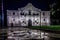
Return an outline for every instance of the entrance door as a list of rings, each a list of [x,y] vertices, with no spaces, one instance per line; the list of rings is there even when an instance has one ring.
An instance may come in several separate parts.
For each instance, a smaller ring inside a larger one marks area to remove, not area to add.
[[[13,23],[11,23],[11,27],[13,27]]]
[[[32,22],[30,18],[28,21],[28,26],[32,26]]]

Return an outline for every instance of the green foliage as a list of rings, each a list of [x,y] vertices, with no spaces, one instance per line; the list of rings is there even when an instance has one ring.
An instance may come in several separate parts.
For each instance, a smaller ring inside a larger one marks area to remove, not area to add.
[[[56,2],[50,5],[51,16],[51,20],[54,22],[51,23],[55,24],[53,23],[57,24],[56,23],[60,25],[60,2],[57,0]],[[58,23],[57,21],[58,19]]]
[[[49,30],[51,30],[60,31],[60,25],[53,25],[49,26],[32,26],[28,28],[38,29]]]

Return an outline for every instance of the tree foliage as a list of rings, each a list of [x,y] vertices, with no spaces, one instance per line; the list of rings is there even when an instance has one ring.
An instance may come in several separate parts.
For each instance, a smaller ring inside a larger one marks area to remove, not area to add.
[[[55,24],[60,24],[60,2],[57,0],[57,1],[50,5],[51,11],[50,9],[51,13],[51,19],[54,25]]]

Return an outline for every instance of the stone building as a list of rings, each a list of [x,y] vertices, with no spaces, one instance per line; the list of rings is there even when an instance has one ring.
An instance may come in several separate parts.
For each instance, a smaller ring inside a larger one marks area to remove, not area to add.
[[[50,11],[42,11],[42,10],[35,7],[30,3],[28,3],[25,7],[19,8],[17,9],[19,10],[7,10],[7,26],[49,26],[50,24]]]

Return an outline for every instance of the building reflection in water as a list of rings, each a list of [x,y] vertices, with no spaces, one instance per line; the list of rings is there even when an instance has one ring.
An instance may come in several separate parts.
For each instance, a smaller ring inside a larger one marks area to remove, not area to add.
[[[13,29],[8,29],[8,33],[7,31],[8,35],[8,40],[14,40],[12,39],[17,40],[21,40],[34,39],[43,39],[41,40],[45,39],[43,40],[49,40],[49,37],[45,35],[48,35],[48,33],[45,33],[39,30],[32,29],[24,28],[11,28]]]

